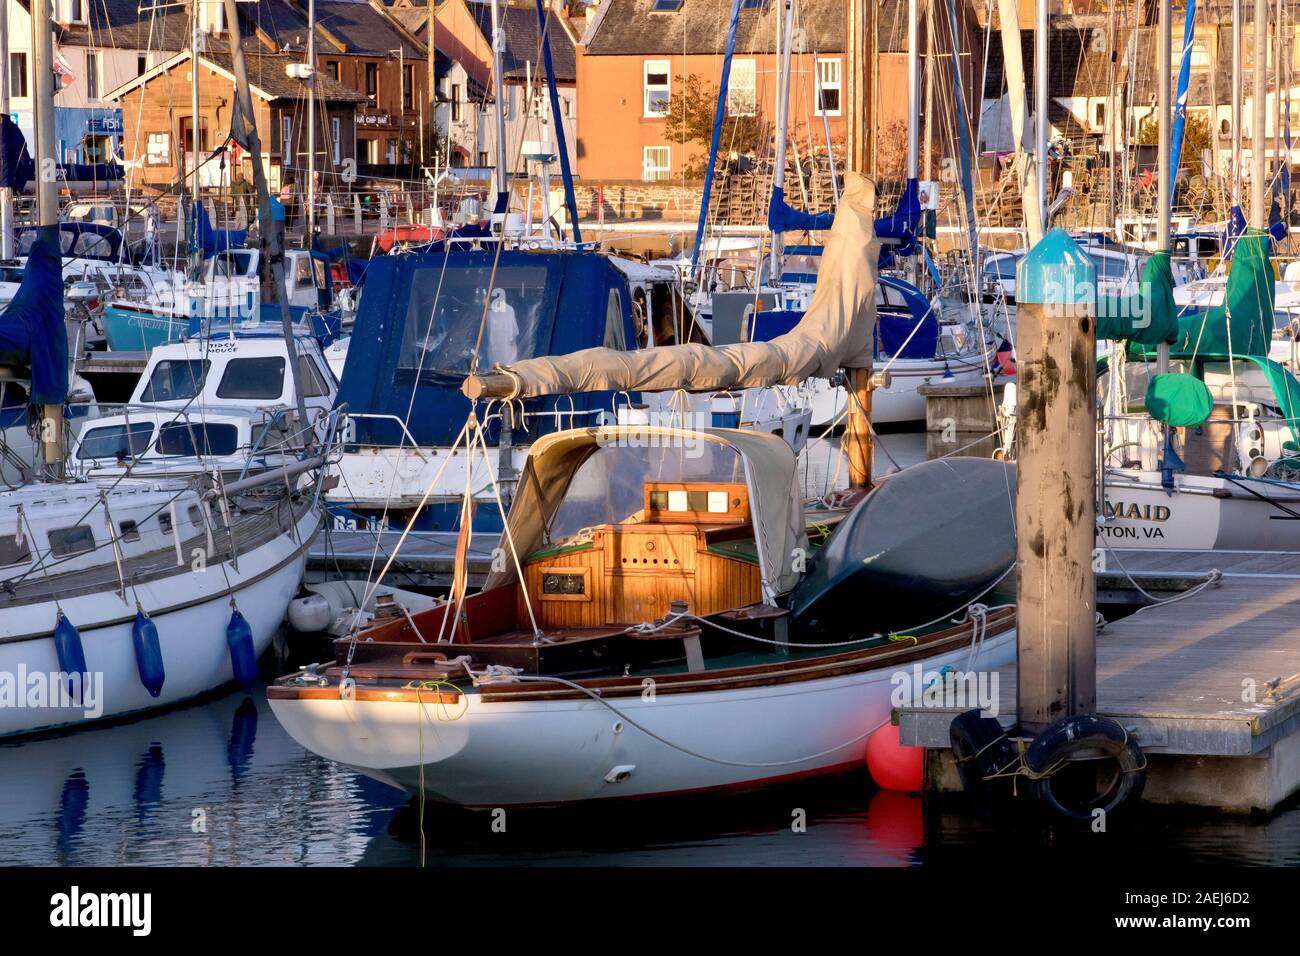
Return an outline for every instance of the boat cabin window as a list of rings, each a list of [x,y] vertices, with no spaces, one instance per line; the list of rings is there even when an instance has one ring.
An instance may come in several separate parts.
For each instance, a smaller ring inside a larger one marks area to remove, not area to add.
[[[170,513],[165,512],[158,514],[157,519],[160,530],[163,534],[170,535],[173,530],[173,526]]]
[[[245,253],[232,252],[219,254],[214,260],[214,276],[223,278],[242,277],[250,275],[252,258],[251,254]]]
[[[314,288],[314,278],[311,257],[304,255],[295,258],[294,279],[296,288]]]
[[[232,359],[227,364],[216,392],[217,398],[232,399],[263,399],[272,400],[280,398],[284,387],[285,361],[283,357],[271,356],[252,358]]]
[[[327,385],[315,362],[308,355],[299,355],[299,369],[301,384],[306,398],[328,396],[329,392]]]
[[[153,424],[148,421],[128,424],[104,426],[87,429],[83,434],[77,453],[78,460],[97,459],[119,459],[132,458],[141,454],[148,448],[153,432]]]
[[[0,567],[8,567],[20,564],[24,564],[30,561],[31,555],[30,547],[25,535],[21,540],[15,535],[0,536]]]
[[[549,299],[546,266],[515,265],[498,267],[494,277],[490,261],[481,266],[421,270],[412,286],[398,365],[402,369],[462,377],[469,372],[482,324],[483,332],[478,365],[482,370],[533,356],[542,315]]]
[[[134,542],[140,540],[140,533],[138,527],[138,523],[134,520],[126,520],[119,522],[119,534],[122,541],[129,542]]]
[[[603,524],[630,524],[647,522],[718,525],[744,524],[750,521],[743,462],[734,449],[709,441],[649,435],[630,436],[630,440],[667,442],[683,441],[682,448],[606,446],[598,449],[578,469],[552,521],[549,540],[556,544],[579,535],[584,529]]]
[[[147,403],[185,400],[194,397],[201,389],[210,364],[207,360],[194,359],[161,360],[155,367],[141,396],[141,402]]]
[[[96,547],[93,532],[88,525],[78,525],[67,528],[50,530],[47,535],[51,554],[57,558],[67,557],[93,551]]]
[[[238,446],[239,440],[237,427],[232,424],[185,422],[174,422],[163,426],[160,430],[157,446],[159,454],[167,456],[183,456],[188,457],[233,454]]]

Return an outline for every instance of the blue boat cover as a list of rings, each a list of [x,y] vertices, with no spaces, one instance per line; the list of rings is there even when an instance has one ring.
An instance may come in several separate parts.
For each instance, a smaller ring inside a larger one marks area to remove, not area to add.
[[[879,264],[881,268],[892,267],[897,257],[907,257],[915,254],[917,232],[921,219],[918,179],[909,179],[893,214],[875,221],[875,231],[878,238],[899,240],[897,244],[882,246]]]
[[[464,424],[472,406],[460,391],[482,331],[478,370],[537,356],[560,355],[599,345],[626,349],[635,343],[631,298],[626,279],[604,256],[589,251],[452,250],[379,256],[369,262],[365,293],[360,301],[338,397],[353,412],[397,416],[421,446],[449,446]],[[513,440],[521,443],[558,428],[594,424],[592,412],[611,409],[612,395],[607,392],[533,399],[523,403],[529,415],[526,430],[516,422]],[[357,441],[397,445],[402,439],[401,427],[389,419],[357,418]],[[488,426],[488,441],[496,441],[497,424]],[[537,415],[557,410],[559,415]]]
[[[916,359],[933,359],[937,350],[939,327],[937,316],[924,295],[910,283],[892,276],[881,276],[879,282],[884,286],[900,293],[909,310],[907,315],[885,311],[878,312],[875,339],[876,352],[899,358]],[[803,317],[803,313],[793,310],[773,310],[754,313],[751,319],[748,341],[768,341],[793,329]]]
[[[203,203],[198,201],[193,204],[193,221],[197,229],[196,244],[206,259],[228,250],[245,248],[248,231],[224,229],[219,231],[214,229]]]
[[[25,138],[17,125],[7,113],[0,115],[0,186],[7,187],[20,193],[35,176],[35,164],[28,151]]]
[[[62,405],[66,400],[68,389],[68,342],[64,321],[62,268],[58,248],[58,226],[41,227],[37,241],[33,243],[19,288],[9,305],[0,315],[0,363],[28,367],[31,377],[30,402],[34,405]]]

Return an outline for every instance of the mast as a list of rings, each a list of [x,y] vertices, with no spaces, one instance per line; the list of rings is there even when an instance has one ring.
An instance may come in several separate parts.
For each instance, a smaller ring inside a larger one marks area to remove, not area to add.
[[[1266,230],[1268,226],[1268,211],[1265,206],[1266,188],[1266,162],[1265,158],[1266,138],[1266,117],[1265,108],[1267,91],[1266,72],[1267,66],[1268,0],[1255,0],[1254,23],[1254,62],[1252,118],[1252,189],[1251,226],[1260,230]]]
[[[1171,145],[1172,95],[1171,79],[1172,63],[1171,33],[1172,25],[1172,0],[1160,0],[1157,45],[1158,100],[1157,107],[1158,142],[1157,209],[1157,250],[1169,250],[1172,207],[1172,181],[1179,159],[1170,154]],[[1163,342],[1158,346],[1157,371],[1162,374],[1168,371],[1169,359],[1169,345]]]
[[[919,81],[919,63],[920,59],[918,17],[918,0],[908,0],[907,103],[907,132],[906,177],[909,183],[919,177]],[[907,271],[908,280],[915,285],[917,278],[917,257],[915,253],[908,258]]]
[[[1035,15],[1035,43],[1034,76],[1036,125],[1035,130],[1035,161],[1037,180],[1038,215],[1040,235],[1048,229],[1048,189],[1049,165],[1047,152],[1048,148],[1048,27],[1049,21],[1048,0],[1036,0]]]
[[[435,183],[437,168],[437,138],[432,132],[436,128],[437,102],[436,75],[436,55],[435,32],[436,21],[434,0],[426,0],[427,16],[426,108],[428,128],[429,154],[425,161],[435,166]],[[421,123],[421,139],[422,147],[426,137],[424,123]]]
[[[289,369],[296,397],[298,426],[304,445],[313,444],[313,434],[309,426],[296,343],[285,290],[283,252],[280,230],[272,228],[271,199],[262,162],[260,137],[256,128],[255,116],[238,21],[237,0],[223,0],[228,24],[232,63],[236,83],[234,115],[244,129],[237,131],[232,128],[232,136],[247,149],[252,163],[258,202],[263,297],[269,290],[278,304],[283,332],[289,355]],[[35,0],[46,4],[50,0]]]
[[[8,25],[8,0],[0,0],[0,113],[8,114],[10,110],[10,85]],[[13,217],[13,199],[12,190],[8,187],[0,187],[0,259],[10,260],[14,254]]]
[[[864,43],[875,29],[875,0],[847,0],[846,57],[850,66],[847,73],[849,111],[847,119],[851,137],[848,162],[850,171],[865,173],[874,161],[874,117],[867,108],[872,81],[873,60],[862,63],[862,52],[873,48],[875,43]],[[872,370],[869,358],[865,367],[847,369],[847,378],[844,386],[848,401],[844,449],[848,460],[850,489],[865,490],[871,488],[873,445],[870,418],[872,402]]]
[[[56,162],[53,104],[54,100],[53,72],[54,66],[51,0],[32,0],[31,9],[33,63],[33,108],[35,131],[35,165],[37,173],[37,224],[42,227],[50,226],[57,230],[59,219],[57,178],[45,172],[48,163],[51,168]],[[41,405],[40,416],[42,455],[45,472],[51,478],[63,478],[65,453],[63,404]]]
[[[308,33],[306,45],[307,73],[305,80],[308,91],[307,114],[307,226],[308,248],[310,248],[316,233],[316,99],[315,82],[316,66],[315,37],[316,23],[315,0],[308,0]]]
[[[495,122],[496,130],[496,186],[498,197],[498,212],[505,212],[502,202],[502,196],[508,196],[509,189],[506,176],[506,143],[504,113],[505,109],[503,75],[504,32],[501,27],[500,14],[500,0],[491,0],[491,11],[494,95],[496,100]]]
[[[190,186],[191,190],[189,218],[187,222],[187,230],[190,236],[189,263],[190,280],[197,281],[201,278],[202,266],[202,253],[198,249],[198,237],[196,223],[196,207],[200,193],[200,134],[201,128],[199,94],[199,53],[201,42],[200,5],[204,0],[192,0],[191,35],[191,127],[192,145]]]
[[[1231,186],[1232,204],[1240,206],[1242,202],[1241,189],[1242,100],[1244,93],[1242,30],[1243,0],[1232,0],[1232,86],[1231,121],[1232,133],[1231,156]]]
[[[780,59],[779,89],[777,102],[775,160],[773,190],[783,190],[785,181],[785,164],[787,149],[787,131],[793,19],[793,0],[782,0],[782,11],[776,16],[777,50]],[[782,234],[773,231],[770,255],[770,274],[773,282],[779,281],[781,272]]]
[[[1017,0],[999,0],[999,16],[1001,40],[1011,119],[1012,134],[1017,152],[1015,161],[1022,198],[1022,206],[1028,243],[1031,247],[1041,240],[1043,233],[1043,220],[1039,186],[1040,178],[1036,147],[1032,157],[1026,149],[1027,94],[1023,62]]]

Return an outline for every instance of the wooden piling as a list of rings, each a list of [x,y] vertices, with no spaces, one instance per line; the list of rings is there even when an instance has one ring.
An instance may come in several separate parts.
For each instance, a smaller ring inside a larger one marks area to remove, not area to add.
[[[1018,638],[1018,714],[1022,728],[1033,734],[1062,717],[1096,710],[1095,577],[1093,562],[1095,539],[1096,434],[1095,266],[1062,229],[1053,229],[1027,255],[1018,268],[1017,536],[1019,629]]]

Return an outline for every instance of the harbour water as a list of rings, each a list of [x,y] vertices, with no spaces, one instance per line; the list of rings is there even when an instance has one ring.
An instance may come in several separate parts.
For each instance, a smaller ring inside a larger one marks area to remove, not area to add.
[[[1145,807],[1121,832],[1077,836],[1063,845],[1035,830],[1010,835],[979,822],[960,798],[934,799],[877,791],[864,772],[725,798],[682,798],[666,802],[508,811],[503,815],[426,806],[422,821],[418,804],[401,793],[307,753],[283,733],[258,688],[112,726],[0,746],[0,865],[347,865],[418,866],[422,856],[427,866],[558,865],[716,865],[855,866],[980,865],[1011,851],[1065,853],[1094,863],[1157,859],[1165,863],[1300,865],[1300,805],[1266,819]]]

